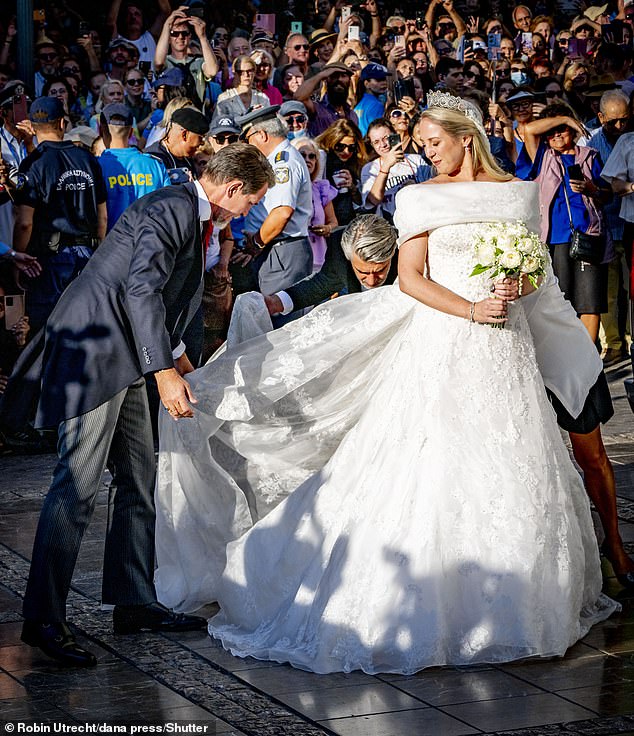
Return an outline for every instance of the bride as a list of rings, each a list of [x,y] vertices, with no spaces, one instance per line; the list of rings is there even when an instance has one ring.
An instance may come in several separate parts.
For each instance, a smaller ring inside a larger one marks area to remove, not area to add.
[[[426,151],[440,175],[428,183],[407,187],[399,194],[395,221],[400,233],[399,286],[384,287],[328,302],[295,323],[235,346],[191,376],[197,401],[194,419],[175,423],[163,417],[157,500],[157,589],[161,602],[185,611],[217,599],[221,611],[209,621],[209,632],[234,654],[281,662],[318,673],[350,671],[411,673],[435,665],[502,662],[525,657],[559,655],[619,606],[603,595],[599,557],[584,487],[569,458],[543,387],[553,359],[539,368],[527,316],[543,298],[552,313],[542,323],[548,335],[586,347],[587,336],[549,277],[536,293],[527,281],[517,302],[493,297],[487,275],[469,277],[476,262],[472,241],[479,222],[523,221],[538,232],[536,185],[511,179],[497,168],[469,108],[439,95],[419,123]],[[591,359],[555,394],[575,416],[598,372]]]

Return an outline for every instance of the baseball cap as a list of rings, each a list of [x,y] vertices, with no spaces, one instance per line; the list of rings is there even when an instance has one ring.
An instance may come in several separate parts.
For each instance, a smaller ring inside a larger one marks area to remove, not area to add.
[[[31,105],[29,112],[29,120],[34,123],[49,123],[57,121],[63,118],[65,114],[64,108],[62,102],[56,97],[51,97],[45,96],[35,99]]]
[[[378,63],[370,62],[361,70],[360,79],[363,81],[371,79],[380,80],[384,80],[391,74],[386,67]]]
[[[285,116],[293,113],[307,115],[307,111],[305,106],[302,102],[294,100],[289,100],[284,102],[281,106],[279,111],[280,115]]]
[[[180,69],[175,67],[166,70],[156,78],[152,84],[153,88],[157,89],[162,86],[176,87],[184,85],[184,72]]]
[[[232,118],[227,116],[221,116],[209,128],[208,135],[213,136],[223,133],[227,133],[240,134],[241,130],[240,128]]]
[[[133,116],[132,112],[125,104],[119,103],[110,103],[103,108],[100,117],[102,123],[123,126],[129,126],[133,124]]]
[[[117,38],[112,41],[107,48],[106,53],[108,53],[117,48],[121,47],[127,49],[128,51],[135,52],[137,51],[136,46],[123,38]]]
[[[203,114],[194,108],[182,108],[175,111],[172,115],[171,122],[180,125],[186,130],[199,135],[205,135],[208,133],[209,125],[207,120]]]

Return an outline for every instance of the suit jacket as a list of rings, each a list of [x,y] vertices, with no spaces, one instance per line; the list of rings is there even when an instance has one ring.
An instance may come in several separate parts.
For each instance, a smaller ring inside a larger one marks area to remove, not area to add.
[[[318,304],[338,293],[344,292],[353,293],[361,292],[361,285],[355,274],[351,264],[345,256],[341,247],[341,238],[344,231],[343,228],[331,234],[324,262],[321,270],[285,290],[292,299],[295,311]],[[397,275],[397,257],[394,257],[385,284],[393,284]]]
[[[203,259],[197,193],[194,183],[157,190],[136,201],[124,213],[99,247],[83,271],[66,289],[47,322],[45,339],[35,340],[18,364],[12,380],[42,383],[35,426],[48,427],[96,408],[143,375],[174,366],[172,349],[178,345],[189,320],[199,305],[202,291]],[[3,415],[13,418],[9,401],[3,404]]]

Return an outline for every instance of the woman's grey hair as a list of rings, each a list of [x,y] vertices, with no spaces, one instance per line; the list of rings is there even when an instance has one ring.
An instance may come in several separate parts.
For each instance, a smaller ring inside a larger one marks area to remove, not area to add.
[[[285,120],[278,115],[276,117],[261,121],[255,121],[249,130],[249,132],[254,131],[263,130],[271,137],[277,137],[286,138],[289,130],[288,126]]]
[[[351,260],[354,253],[363,261],[374,263],[383,263],[391,259],[396,251],[397,239],[397,232],[383,217],[372,214],[358,216],[348,225],[341,238],[341,247],[347,259]]]
[[[602,114],[606,115],[607,106],[611,103],[622,101],[627,107],[629,104],[629,97],[620,89],[607,90],[601,97],[600,102],[600,110]]]

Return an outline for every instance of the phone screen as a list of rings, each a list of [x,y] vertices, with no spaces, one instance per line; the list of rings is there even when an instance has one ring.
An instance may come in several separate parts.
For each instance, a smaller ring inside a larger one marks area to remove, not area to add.
[[[567,168],[567,172],[570,179],[580,181],[584,179],[580,164],[573,164]]]
[[[360,26],[353,25],[348,28],[348,41],[356,40],[356,41],[360,40]]]
[[[522,33],[521,42],[522,47],[528,50],[532,50],[533,46],[532,37],[532,33],[528,32],[524,32],[526,33]]]
[[[399,145],[400,145],[401,141],[399,134],[395,133],[394,134],[390,134],[388,137],[388,142],[390,146],[390,148],[393,148]]]
[[[295,21],[291,22],[291,33],[295,33],[302,34],[303,32],[303,23],[300,21]]]

